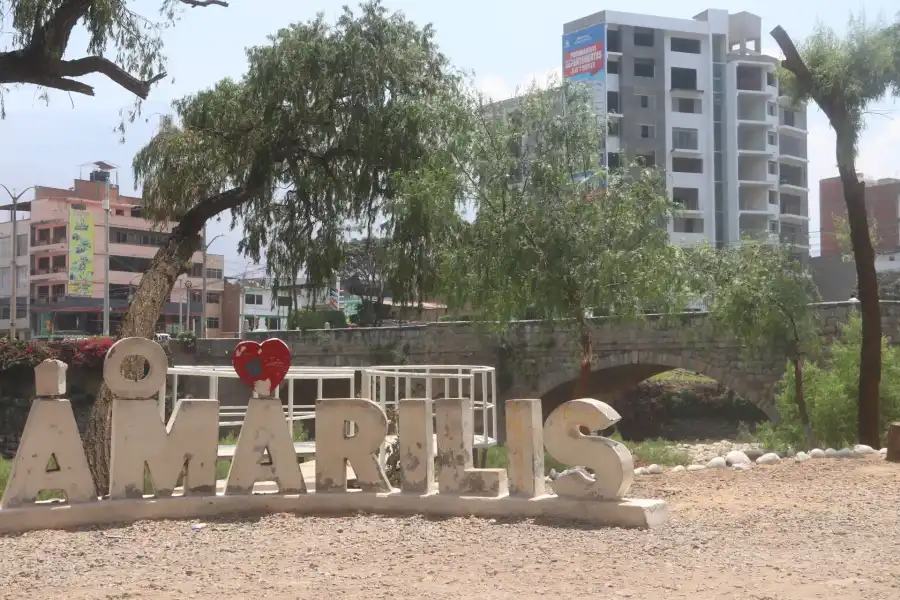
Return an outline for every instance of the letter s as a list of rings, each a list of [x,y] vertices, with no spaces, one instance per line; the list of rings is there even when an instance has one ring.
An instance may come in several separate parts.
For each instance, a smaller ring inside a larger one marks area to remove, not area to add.
[[[544,424],[544,441],[546,450],[558,461],[568,465],[581,465],[594,470],[594,476],[579,472],[566,473],[555,480],[551,486],[558,496],[580,499],[610,499],[622,497],[630,488],[633,481],[633,458],[629,450],[621,443],[595,435],[585,435],[579,430],[583,425],[592,431],[602,431],[621,420],[621,416],[608,404],[594,399],[576,399],[561,405],[554,410]]]

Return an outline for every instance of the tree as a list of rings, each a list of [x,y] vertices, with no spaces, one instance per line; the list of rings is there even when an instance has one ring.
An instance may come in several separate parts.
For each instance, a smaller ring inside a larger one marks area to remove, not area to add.
[[[864,126],[864,117],[870,104],[890,93],[900,93],[900,22],[888,27],[881,24],[867,25],[864,18],[850,20],[846,37],[842,40],[830,29],[819,27],[798,49],[783,27],[776,27],[771,33],[784,55],[780,71],[781,88],[795,102],[814,101],[827,117],[836,135],[836,158],[846,204],[851,243],[856,266],[862,326],[858,405],[859,415],[859,442],[874,447],[880,447],[879,389],[881,376],[881,320],[874,252],[868,229],[864,183],[859,180],[856,169],[856,158],[860,133]]]
[[[363,238],[353,239],[346,244],[344,251],[344,263],[341,272],[342,280],[346,281],[349,293],[360,296],[363,301],[360,307],[359,324],[379,324],[379,309],[383,304],[387,292],[388,240],[370,235]]]
[[[127,0],[0,0],[0,15],[12,17],[11,46],[0,50],[0,117],[5,116],[2,86],[10,84],[30,84],[90,96],[94,95],[94,87],[76,79],[91,74],[101,74],[141,99],[146,99],[153,84],[165,78],[165,57],[162,53],[161,32],[176,21],[182,7],[229,6],[224,0],[161,0],[161,21],[155,22],[131,10]],[[85,57],[65,59],[72,33],[80,23],[90,35]],[[116,59],[109,59],[103,55],[112,46]]]
[[[702,270],[710,275],[708,301],[710,319],[715,329],[732,334],[745,348],[752,358],[770,357],[773,352],[783,353],[788,356],[794,375],[794,399],[805,434],[808,448],[817,447],[805,401],[803,381],[803,363],[818,347],[820,324],[812,304],[819,299],[817,290],[808,272],[793,254],[790,247],[781,247],[745,238],[740,245],[715,251],[699,248],[710,260]]]
[[[534,88],[511,103],[473,107],[473,125],[457,161],[468,183],[466,195],[474,200],[476,215],[474,222],[459,231],[458,238],[445,257],[442,273],[451,306],[472,306],[485,318],[503,324],[528,314],[545,319],[567,319],[575,323],[581,354],[581,370],[575,396],[582,394],[593,361],[589,313],[593,310],[627,319],[640,319],[647,311],[683,310],[691,297],[690,272],[683,268],[685,257],[681,247],[670,244],[666,224],[677,212],[677,206],[667,198],[664,176],[656,170],[637,165],[605,175],[596,173],[603,131],[593,112],[585,87],[567,84],[547,91]]]
[[[268,45],[248,49],[248,72],[239,80],[225,79],[211,88],[174,102],[175,115],[161,124],[159,132],[134,158],[134,171],[143,188],[144,211],[152,220],[178,220],[165,244],[153,258],[122,320],[120,336],[150,337],[162,305],[200,245],[202,227],[210,219],[230,209],[235,223],[241,220],[245,234],[242,250],[254,257],[268,244],[272,233],[291,231],[284,226],[285,215],[309,213],[317,225],[296,243],[318,242],[330,253],[337,239],[329,234],[345,222],[377,216],[382,205],[395,196],[394,173],[416,166],[430,150],[436,129],[444,126],[443,116],[435,110],[460,80],[435,45],[432,27],[420,27],[374,1],[362,5],[358,15],[346,8],[334,26],[327,25],[321,15],[312,21],[287,27],[272,36]],[[86,452],[99,492],[107,487],[110,396],[104,386],[93,408],[86,438]]]

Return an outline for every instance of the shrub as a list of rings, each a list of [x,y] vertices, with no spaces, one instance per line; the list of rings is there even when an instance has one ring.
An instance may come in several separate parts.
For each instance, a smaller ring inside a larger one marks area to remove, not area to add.
[[[842,329],[838,338],[828,349],[828,355],[817,363],[807,362],[804,366],[804,380],[805,396],[812,428],[819,446],[837,448],[854,445],[858,440],[857,399],[861,333],[861,319],[855,313]],[[780,385],[776,400],[781,419],[779,424],[764,423],[757,430],[757,435],[763,444],[771,448],[805,449],[805,438],[793,394],[794,386],[793,370],[789,368]],[[900,419],[900,348],[891,347],[882,339],[881,417],[884,433],[891,421]]]
[[[45,342],[34,340],[13,340],[5,338],[0,340],[0,373],[23,368],[33,368],[47,358],[57,358],[58,354],[57,350]]]

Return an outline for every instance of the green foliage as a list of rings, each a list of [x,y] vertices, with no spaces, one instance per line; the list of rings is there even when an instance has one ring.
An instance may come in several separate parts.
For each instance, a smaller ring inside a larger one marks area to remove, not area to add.
[[[293,330],[324,329],[326,324],[330,324],[331,328],[344,328],[347,324],[346,317],[342,311],[334,310],[321,310],[303,309],[292,312],[288,319],[288,328]]]
[[[792,248],[746,239],[739,245],[719,250],[703,247],[696,248],[696,258],[704,262],[696,268],[710,277],[706,286],[710,320],[715,328],[734,335],[752,355],[769,355],[775,350],[786,353],[793,358],[811,354],[818,344],[820,324],[814,309],[810,304],[819,300],[818,292],[809,273],[800,261],[793,256]]]
[[[500,325],[517,318],[573,318],[582,324],[586,310],[626,317],[641,317],[647,310],[682,310],[692,296],[682,248],[669,243],[667,228],[659,226],[677,214],[677,206],[667,198],[662,173],[635,165],[608,175],[597,172],[603,130],[593,113],[586,87],[566,84],[548,91],[537,89],[500,105],[482,106],[478,97],[471,100],[473,117],[471,126],[450,149],[464,184],[462,197],[473,199],[476,220],[460,227],[441,264],[444,293],[452,308],[475,308],[480,317]]]
[[[821,106],[823,100],[837,101],[845,107],[849,121],[840,133],[849,136],[854,148],[865,125],[864,117],[870,104],[879,100],[889,93],[900,94],[900,21],[890,25],[879,19],[872,24],[866,22],[865,14],[850,19],[843,39],[831,29],[820,24],[797,48],[811,75],[811,81],[807,83],[799,79],[793,69],[779,67],[779,77],[782,90],[795,102],[814,100]],[[833,127],[842,124],[832,122]]]
[[[807,363],[804,369],[805,395],[811,424],[817,440],[825,447],[837,448],[855,445],[858,441],[858,423],[857,404],[861,333],[861,319],[854,313],[837,340],[829,346],[827,357],[817,363]],[[758,427],[757,434],[762,442],[773,448],[791,448],[808,450],[796,405],[793,400],[793,372],[789,368],[776,401],[782,421],[777,425],[767,423]],[[885,433],[890,422],[900,419],[900,348],[890,346],[882,340],[882,382],[880,388],[881,408]]]
[[[134,170],[143,190],[144,213],[154,220],[181,219],[192,209],[205,220],[230,208],[235,226],[240,221],[245,233],[238,250],[257,261],[266,248],[266,265],[282,285],[291,281],[301,264],[308,282],[317,288],[329,284],[339,272],[347,236],[354,228],[369,231],[376,221],[385,221],[390,230],[404,230],[404,220],[419,218],[399,198],[401,190],[394,176],[426,164],[454,113],[445,109],[462,81],[437,48],[432,27],[419,27],[399,13],[390,13],[378,0],[364,3],[356,13],[346,7],[333,26],[322,17],[280,29],[266,44],[248,49],[248,71],[238,80],[224,79],[211,88],[174,102],[175,115],[163,122],[157,135],[135,157]],[[419,224],[407,228],[420,232]]]

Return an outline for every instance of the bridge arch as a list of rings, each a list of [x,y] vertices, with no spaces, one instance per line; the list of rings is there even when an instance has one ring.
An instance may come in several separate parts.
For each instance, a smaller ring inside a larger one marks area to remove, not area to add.
[[[729,368],[707,362],[692,356],[660,351],[623,351],[604,354],[593,359],[590,387],[597,395],[610,394],[630,388],[648,378],[663,372],[678,368],[698,373],[721,383],[760,409],[773,421],[778,421],[778,413],[774,400],[774,382],[766,382],[739,367]],[[578,375],[579,364],[575,361],[566,361],[566,368],[554,370],[541,380],[543,410],[545,417],[559,404],[571,398]],[[565,393],[569,387],[569,398]]]

